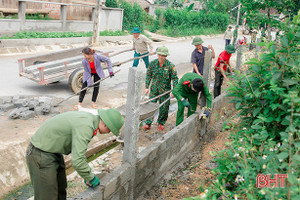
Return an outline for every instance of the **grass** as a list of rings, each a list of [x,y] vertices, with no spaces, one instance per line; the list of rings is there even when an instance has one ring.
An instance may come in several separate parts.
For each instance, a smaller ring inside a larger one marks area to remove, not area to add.
[[[89,32],[46,32],[26,31],[22,31],[24,32],[19,32],[12,35],[5,35],[1,37],[0,38],[1,39],[17,39],[36,38],[58,38],[77,37],[92,37],[92,33],[91,31]],[[128,34],[123,31],[106,31],[108,30],[100,32],[100,36],[121,36],[126,35]]]
[[[193,27],[189,28],[175,27],[170,27],[162,29],[161,29],[157,32],[163,35],[165,35],[171,37],[177,37],[188,36],[201,35],[205,35],[218,34],[223,33],[223,31],[217,30],[214,28],[205,28]]]

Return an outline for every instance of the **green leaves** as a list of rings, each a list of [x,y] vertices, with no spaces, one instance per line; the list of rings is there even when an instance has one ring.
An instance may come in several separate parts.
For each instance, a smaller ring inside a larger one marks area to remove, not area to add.
[[[289,156],[289,153],[287,152],[281,152],[278,156],[277,155],[278,159],[284,160],[285,159]]]

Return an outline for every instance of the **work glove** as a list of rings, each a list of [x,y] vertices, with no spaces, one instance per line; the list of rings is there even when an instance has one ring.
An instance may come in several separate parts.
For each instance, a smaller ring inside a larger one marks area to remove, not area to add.
[[[207,116],[205,117],[209,117],[209,113],[210,114],[208,110],[207,110],[203,113]]]
[[[85,181],[87,180],[84,180],[85,184],[93,188],[94,188],[100,184],[100,181],[98,177],[94,176],[94,177],[91,181],[87,182]]]
[[[110,76],[111,79],[114,75],[114,73],[113,72],[109,72]]]
[[[183,99],[182,102],[185,107],[189,107],[190,109],[191,106],[187,99]]]

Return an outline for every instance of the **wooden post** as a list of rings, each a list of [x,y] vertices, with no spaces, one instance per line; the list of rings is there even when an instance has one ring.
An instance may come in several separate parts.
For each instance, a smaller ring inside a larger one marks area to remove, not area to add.
[[[62,25],[62,31],[66,31],[66,27],[67,13],[67,5],[61,5],[60,12],[60,18]]]
[[[20,20],[20,31],[23,31],[25,26],[26,14],[26,2],[24,1],[19,1],[18,4],[18,17]]]
[[[94,20],[93,28],[92,45],[93,46],[95,46],[99,45],[99,39],[100,35],[99,37],[100,31],[100,18],[101,2],[103,0],[97,0],[96,3],[96,8]]]

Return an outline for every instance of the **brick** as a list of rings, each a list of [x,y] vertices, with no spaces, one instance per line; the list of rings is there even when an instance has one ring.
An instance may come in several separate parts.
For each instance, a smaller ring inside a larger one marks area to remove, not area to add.
[[[22,105],[25,107],[29,105],[29,100],[28,99],[24,99]]]
[[[5,112],[14,108],[16,107],[12,104],[3,104],[5,105],[0,105],[0,111],[4,111]]]
[[[20,114],[20,110],[17,108],[14,109],[14,110],[9,113],[9,118],[14,119],[15,119],[19,118]]]
[[[26,110],[28,111],[21,112],[20,117],[22,119],[26,120],[35,116],[35,112],[30,110]]]

